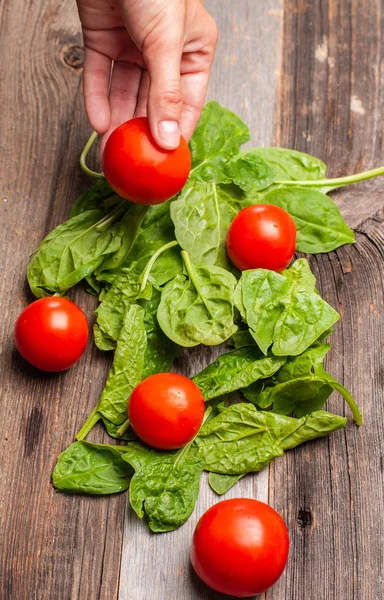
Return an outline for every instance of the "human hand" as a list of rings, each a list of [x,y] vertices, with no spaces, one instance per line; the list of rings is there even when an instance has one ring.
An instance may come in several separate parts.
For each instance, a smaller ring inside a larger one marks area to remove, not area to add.
[[[135,117],[148,115],[152,136],[162,148],[173,149],[179,145],[180,133],[189,141],[202,111],[217,39],[217,28],[213,19],[198,0],[77,0],[78,8],[83,31],[85,51],[84,68],[84,94],[86,111],[92,127],[99,133],[103,133],[102,147],[112,131],[123,122]]]

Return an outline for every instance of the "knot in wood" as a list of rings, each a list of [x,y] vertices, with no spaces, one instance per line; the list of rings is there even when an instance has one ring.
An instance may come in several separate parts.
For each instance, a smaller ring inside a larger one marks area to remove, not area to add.
[[[300,507],[298,513],[297,518],[297,522],[299,526],[300,529],[304,529],[309,527],[312,525],[313,521],[313,516],[310,508],[306,507]]]
[[[77,45],[73,45],[68,47],[64,49],[63,58],[65,64],[69,67],[77,70],[83,67],[84,59],[84,51],[82,47]]]

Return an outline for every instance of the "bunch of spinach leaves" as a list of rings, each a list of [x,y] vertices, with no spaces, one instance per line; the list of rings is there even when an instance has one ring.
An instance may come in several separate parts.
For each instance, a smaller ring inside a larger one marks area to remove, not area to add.
[[[261,269],[239,273],[230,262],[225,251],[226,233],[237,212],[253,203],[270,203],[284,208],[294,219],[297,229],[297,250],[311,254],[328,252],[355,239],[327,191],[382,173],[384,169],[334,180],[325,179],[326,166],[319,159],[297,151],[279,148],[240,149],[250,139],[249,130],[240,118],[216,102],[207,103],[191,142],[192,168],[188,182],[178,196],[156,207],[136,205],[119,198],[103,178],[74,202],[69,220],[52,231],[40,245],[28,264],[28,282],[35,297],[64,293],[82,280],[89,292],[99,296],[94,333],[95,343],[101,350],[114,351],[114,360],[99,401],[70,446],[60,455],[52,476],[54,488],[65,493],[108,494],[129,489],[131,506],[140,518],[145,517],[152,531],[168,531],[180,526],[192,513],[199,491],[201,473],[208,470],[210,486],[218,493],[224,493],[246,474],[261,470],[273,459],[304,442],[345,427],[346,419],[321,410],[332,391],[337,390],[349,404],[358,425],[362,418],[350,393],[324,370],[322,363],[331,345],[324,342],[340,315],[319,296],[307,259],[300,258],[281,274]],[[154,373],[169,371],[179,346],[214,345],[227,341],[233,347],[192,378],[206,400],[206,418],[195,439],[177,452],[158,452],[137,441],[126,416],[130,393],[141,380]],[[125,446],[89,443],[83,440],[98,420],[102,420],[110,436],[128,442]]]

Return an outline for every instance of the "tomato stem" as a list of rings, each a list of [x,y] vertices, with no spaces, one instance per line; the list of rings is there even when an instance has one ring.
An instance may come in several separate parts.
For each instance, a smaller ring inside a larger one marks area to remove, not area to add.
[[[120,427],[120,428],[116,430],[116,435],[121,436],[124,434],[129,427],[130,425],[130,421],[131,420],[127,419],[126,420]]]
[[[75,437],[76,440],[80,441],[84,439],[88,434],[94,426],[100,419],[101,415],[98,411],[98,403],[91,413],[84,424]]]
[[[322,187],[331,186],[335,188],[366,180],[372,178],[382,175],[384,175],[384,167],[380,167],[378,168],[349,176],[330,179],[299,181],[276,181],[275,184],[296,187]]]
[[[96,172],[88,168],[86,164],[86,158],[98,135],[94,130],[84,147],[80,157],[80,165],[84,173],[91,177],[98,179],[105,179],[104,174]]]
[[[142,274],[142,279],[140,288],[140,292],[143,292],[146,286],[149,275],[152,268],[155,262],[160,255],[167,250],[179,244],[175,239],[174,241],[168,243],[164,245],[156,251],[148,262]]]

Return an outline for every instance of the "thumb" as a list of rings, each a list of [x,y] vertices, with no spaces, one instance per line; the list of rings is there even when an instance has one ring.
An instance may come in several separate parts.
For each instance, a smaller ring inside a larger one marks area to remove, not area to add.
[[[182,53],[182,40],[174,40],[168,39],[158,43],[147,51],[145,58],[150,80],[147,111],[151,132],[158,145],[166,149],[174,149],[179,146],[183,100],[181,89],[181,81],[180,68]]]

